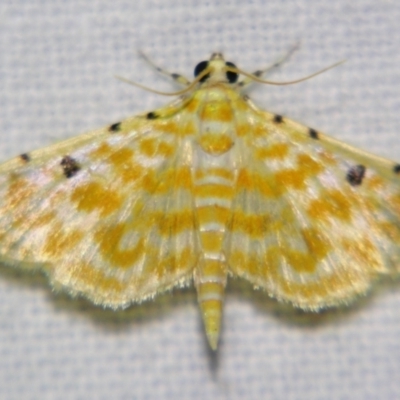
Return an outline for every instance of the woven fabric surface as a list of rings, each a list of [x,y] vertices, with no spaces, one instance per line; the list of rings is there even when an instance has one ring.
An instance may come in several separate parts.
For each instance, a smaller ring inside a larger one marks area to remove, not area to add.
[[[249,72],[261,68],[276,60],[297,42],[300,48],[284,66],[270,76],[274,81],[300,78],[345,58],[346,64],[300,84],[282,87],[255,85],[248,94],[260,107],[292,118],[356,146],[388,158],[400,160],[400,74],[397,61],[400,42],[400,4],[393,0],[365,0],[324,2],[313,0],[196,1],[192,0],[108,1],[73,0],[2,0],[0,7],[0,155],[2,162],[13,156],[117,121],[125,117],[166,104],[170,99],[132,87],[114,79],[115,73],[159,90],[174,90],[175,86],[154,72],[137,54],[140,48],[159,65],[191,77],[194,66],[215,51],[222,51],[228,59]],[[382,286],[350,308],[309,317],[297,312],[238,282],[228,282],[221,342],[217,354],[212,354],[207,346],[193,288],[178,290],[122,312],[113,312],[61,293],[53,293],[44,276],[0,267],[0,398],[9,400],[42,399],[294,399],[338,399],[367,400],[400,398],[400,285],[395,283]]]

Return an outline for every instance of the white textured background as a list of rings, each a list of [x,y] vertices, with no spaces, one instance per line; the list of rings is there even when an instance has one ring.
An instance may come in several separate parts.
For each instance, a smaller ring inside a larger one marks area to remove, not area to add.
[[[191,76],[194,65],[218,49],[240,67],[250,70],[265,66],[300,39],[302,46],[287,65],[270,78],[295,79],[345,58],[346,64],[304,83],[287,87],[258,86],[250,95],[260,106],[298,120],[348,142],[386,157],[400,160],[400,3],[396,0],[338,0],[334,1],[298,0],[205,1],[199,0],[128,0],[99,1],[81,0],[0,0],[0,160],[119,120],[124,117],[162,105],[170,99],[139,90],[115,80],[112,75],[119,74],[159,89],[171,90],[174,86],[153,72],[137,55],[136,50],[142,49],[161,65]],[[326,313],[311,320],[239,284],[229,285],[227,292],[222,339],[218,353],[212,356],[207,347],[193,289],[159,297],[157,301],[118,314],[97,308],[84,301],[53,294],[42,275],[29,275],[1,267],[0,272],[0,399],[308,399],[400,399],[400,285],[387,285],[348,311]]]

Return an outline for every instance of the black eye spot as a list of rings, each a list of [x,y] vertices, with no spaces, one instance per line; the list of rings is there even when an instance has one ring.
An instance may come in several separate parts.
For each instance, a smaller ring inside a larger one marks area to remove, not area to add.
[[[208,66],[208,61],[203,61],[199,63],[198,63],[194,70],[194,76],[196,77],[202,73]],[[209,74],[207,74],[199,80],[201,81],[199,82],[203,82],[207,80],[209,76]]]
[[[115,123],[109,126],[109,131],[112,132],[117,132],[121,129],[120,128],[121,123],[119,122],[117,123]]]
[[[309,128],[309,136],[314,139],[318,139],[318,133],[315,129]]]
[[[349,185],[356,186],[361,185],[362,182],[365,175],[366,170],[365,166],[361,165],[356,165],[352,167],[351,167],[347,173],[346,178],[346,180],[351,184]]]
[[[158,118],[158,115],[154,112],[149,112],[148,114],[147,112],[146,118],[152,120],[150,119],[154,119]]]
[[[60,163],[61,166],[64,174],[66,178],[70,178],[74,176],[78,173],[81,168],[77,161],[73,158],[68,155],[67,155],[62,158],[62,159]]]
[[[235,83],[238,79],[238,73],[231,71],[227,71],[226,74],[227,78],[230,84],[231,83]],[[236,65],[231,62],[226,62],[226,65],[230,67],[236,68]]]
[[[25,162],[29,162],[30,160],[31,159],[29,154],[28,153],[24,153],[20,155],[20,159]]]

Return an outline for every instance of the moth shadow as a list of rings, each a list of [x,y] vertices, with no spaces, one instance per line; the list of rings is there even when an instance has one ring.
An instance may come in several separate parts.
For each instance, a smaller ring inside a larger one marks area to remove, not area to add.
[[[371,289],[365,296],[361,296],[355,297],[353,301],[349,303],[334,307],[329,307],[316,311],[306,311],[298,308],[289,303],[280,302],[275,299],[268,296],[268,293],[262,290],[255,290],[251,284],[241,279],[231,279],[229,282],[229,290],[230,294],[238,298],[243,298],[247,301],[251,302],[260,313],[272,315],[278,320],[289,326],[302,327],[306,329],[311,327],[316,328],[338,323],[343,323],[355,317],[362,310],[368,307],[380,294],[397,289],[400,279],[382,279],[376,282]]]
[[[103,329],[110,331],[118,331],[125,330],[133,326],[164,318],[181,308],[196,301],[194,293],[190,293],[189,288],[162,293],[153,299],[146,300],[141,303],[134,303],[123,309],[115,309],[107,308],[95,304],[83,297],[79,297],[71,296],[67,293],[62,291],[52,292],[52,300],[56,310],[83,315],[89,318]]]
[[[49,283],[47,276],[39,271],[33,271],[14,268],[0,264],[0,271],[1,279],[13,286],[24,286],[41,291],[46,289],[47,296],[51,301],[52,305],[57,312],[66,312],[73,316],[80,317],[84,316],[103,329],[114,331],[126,330],[134,325],[165,317],[180,308],[196,303],[196,296],[192,287],[172,290],[159,295],[153,299],[149,299],[142,302],[133,304],[124,309],[114,309],[102,307],[101,305],[96,305],[82,296],[72,296],[67,291],[59,290],[54,290]]]
[[[125,330],[136,324],[141,324],[147,321],[163,318],[189,304],[197,304],[196,292],[193,285],[186,288],[177,288],[159,295],[153,299],[149,299],[141,303],[135,303],[124,309],[115,310],[96,305],[83,297],[77,296],[72,296],[65,291],[56,291],[52,289],[46,276],[38,271],[33,271],[14,268],[0,264],[0,274],[4,280],[15,286],[20,285],[42,290],[46,288],[49,297],[56,311],[67,312],[78,317],[85,316],[104,329],[112,331]],[[384,291],[397,289],[400,279],[383,279],[377,282],[366,296],[356,298],[351,304],[342,306],[323,309],[316,312],[304,311],[294,307],[290,304],[280,302],[272,298],[263,290],[255,290],[250,283],[240,279],[228,279],[227,294],[228,299],[233,297],[242,299],[252,304],[260,313],[273,315],[277,319],[290,326],[305,327],[317,327],[344,321],[351,318],[374,301],[377,296]],[[203,328],[199,317],[199,329]]]

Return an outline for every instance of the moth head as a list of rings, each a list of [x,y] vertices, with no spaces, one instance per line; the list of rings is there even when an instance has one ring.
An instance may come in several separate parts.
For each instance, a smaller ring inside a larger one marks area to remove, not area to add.
[[[222,82],[234,84],[238,81],[239,75],[236,65],[234,63],[224,60],[222,53],[213,53],[209,60],[203,61],[197,64],[194,70],[194,77],[197,78],[202,75],[199,80],[200,83],[206,82],[213,83]]]

